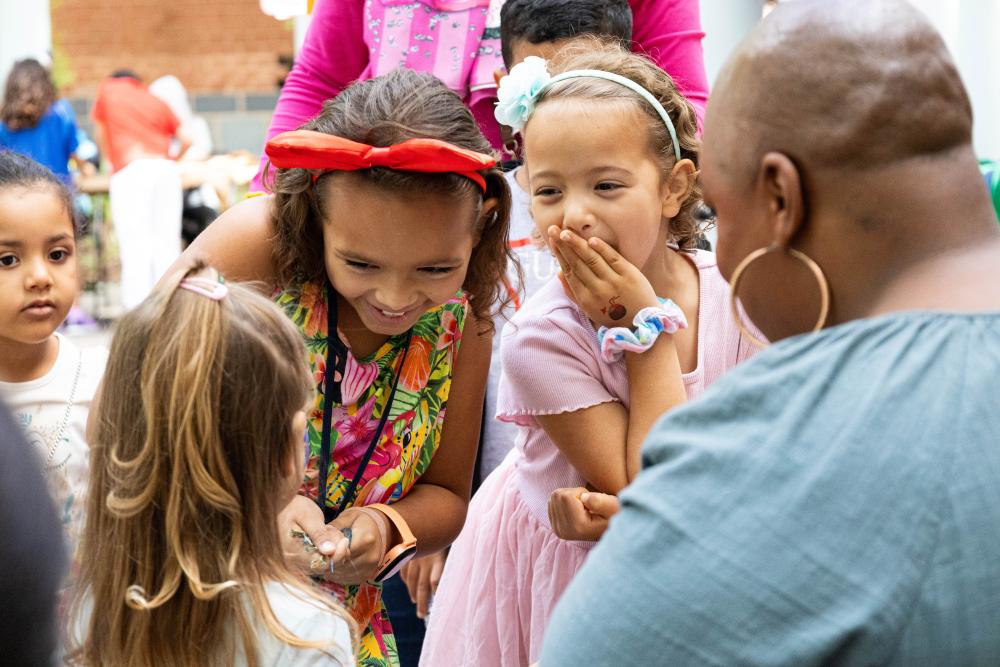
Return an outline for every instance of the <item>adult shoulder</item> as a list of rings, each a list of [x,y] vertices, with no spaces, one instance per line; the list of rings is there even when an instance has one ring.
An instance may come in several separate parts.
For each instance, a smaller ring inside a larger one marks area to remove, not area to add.
[[[784,541],[821,554],[830,572],[865,572],[891,589],[911,586],[917,580],[903,581],[864,555],[877,543],[889,552],[925,553],[933,544],[933,535],[926,531],[934,498],[940,498],[964,437],[958,425],[984,421],[979,417],[962,420],[963,407],[970,404],[962,360],[973,331],[946,316],[910,313],[855,322],[780,342],[725,374],[698,399],[669,413],[652,429],[643,448],[643,473],[622,496],[623,504],[666,531],[711,528],[697,539],[722,553],[732,545],[757,546],[762,560]],[[894,518],[893,529],[862,523],[868,514]],[[788,574],[767,569],[766,574],[792,582]],[[858,545],[858,553],[847,555],[848,545]]]
[[[887,664],[909,620],[912,601],[919,597],[935,549],[956,451],[953,417],[967,379],[953,369],[967,344],[958,329],[934,316],[910,314],[853,323],[777,344],[720,379],[698,399],[669,413],[653,428],[643,448],[644,470],[622,496],[623,509],[566,592],[553,616],[542,654],[543,664],[572,664],[583,655],[595,665],[610,656],[591,636],[600,636],[607,646],[653,646],[633,657],[671,664],[828,664]]]
[[[704,56],[701,41],[704,35],[701,25],[698,0],[628,0],[633,12],[633,39],[638,51],[648,55],[674,79],[680,91],[694,107],[700,123],[707,102],[709,87],[704,65]]]

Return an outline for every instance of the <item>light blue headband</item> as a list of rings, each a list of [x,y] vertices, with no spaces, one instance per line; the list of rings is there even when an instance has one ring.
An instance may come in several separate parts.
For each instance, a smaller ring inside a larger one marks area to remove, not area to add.
[[[681,160],[681,152],[675,128],[670,116],[660,102],[646,89],[630,79],[613,73],[600,70],[573,70],[561,73],[553,77],[548,73],[545,61],[537,56],[530,56],[513,68],[507,76],[501,79],[498,91],[498,101],[495,111],[497,121],[516,130],[521,130],[533,112],[538,99],[545,91],[558,82],[576,78],[598,78],[613,82],[628,88],[639,95],[652,106],[666,126],[670,135],[676,160]]]

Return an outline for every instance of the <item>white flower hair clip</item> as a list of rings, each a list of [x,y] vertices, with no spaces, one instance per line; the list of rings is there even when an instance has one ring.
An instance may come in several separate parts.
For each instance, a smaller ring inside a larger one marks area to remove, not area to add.
[[[548,71],[545,60],[536,56],[530,56],[510,70],[507,76],[501,78],[498,90],[498,100],[494,115],[499,123],[510,127],[515,131],[521,131],[534,111],[539,96],[554,83],[573,78],[597,78],[613,82],[630,89],[652,106],[667,128],[671,138],[675,159],[681,161],[681,150],[674,125],[668,113],[656,97],[642,86],[629,78],[601,70],[572,70],[561,73],[553,77]]]
[[[545,60],[536,56],[529,56],[511,70],[500,82],[497,95],[498,101],[495,110],[495,116],[498,122],[517,131],[522,129],[533,112],[538,96],[552,78],[547,69]]]

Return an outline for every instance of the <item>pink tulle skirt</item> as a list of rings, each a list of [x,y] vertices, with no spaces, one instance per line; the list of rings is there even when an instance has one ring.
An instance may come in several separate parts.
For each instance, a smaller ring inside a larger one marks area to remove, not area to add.
[[[518,474],[511,456],[489,476],[472,500],[464,530],[451,548],[439,588],[433,602],[420,662],[421,667],[525,667],[538,659],[544,632],[556,603],[573,577],[583,564],[590,550],[579,543],[562,541],[533,514],[523,500],[518,489]]]

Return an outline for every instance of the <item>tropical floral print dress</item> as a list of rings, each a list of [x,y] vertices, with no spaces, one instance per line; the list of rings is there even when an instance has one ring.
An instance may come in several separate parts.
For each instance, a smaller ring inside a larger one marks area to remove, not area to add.
[[[439,445],[454,365],[468,309],[468,299],[461,291],[448,302],[425,313],[413,327],[410,348],[400,369],[407,334],[390,337],[374,354],[359,360],[349,353],[341,385],[343,404],[335,405],[331,421],[331,457],[326,504],[337,508],[360,464],[384,410],[397,369],[401,375],[383,435],[360,482],[354,505],[392,503],[405,496],[427,469]],[[324,400],[323,386],[327,349],[327,304],[323,282],[308,282],[276,294],[275,300],[303,333],[316,389],[307,427],[308,448],[305,478],[300,492],[315,499],[317,494]],[[381,599],[381,585],[368,583],[346,586],[325,582],[324,586],[341,600],[363,630],[357,664],[364,667],[388,667],[399,663],[390,620]]]

